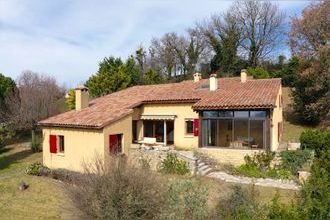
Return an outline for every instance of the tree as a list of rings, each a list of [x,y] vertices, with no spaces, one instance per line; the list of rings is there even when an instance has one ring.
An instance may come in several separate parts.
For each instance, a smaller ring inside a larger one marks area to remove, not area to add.
[[[247,54],[249,66],[253,67],[257,66],[261,58],[267,57],[274,49],[274,46],[278,46],[281,33],[282,24],[284,19],[284,15],[277,6],[267,1],[263,2],[259,1],[250,0],[246,1],[236,1],[229,11],[230,15],[235,19],[241,30],[242,38],[240,45],[243,52]]]
[[[305,58],[306,59],[312,58],[318,56],[320,50],[325,47],[329,47],[330,35],[330,21],[329,17],[330,5],[330,1],[321,1],[317,4],[312,4],[304,9],[302,13],[302,17],[293,17],[291,20],[291,29],[289,33],[290,44],[293,55]]]
[[[324,124],[329,123],[330,109],[330,102],[329,104],[330,96],[330,84],[329,86],[330,78],[330,47],[319,52],[319,56],[317,60],[307,61],[302,60],[300,65],[303,65],[302,70],[296,80],[294,86],[292,93],[294,101],[294,108],[305,122],[313,124],[318,124],[323,118]]]
[[[330,79],[330,32],[329,34],[330,21],[328,12],[330,9],[330,1],[322,1],[319,3],[308,6],[303,12],[301,18],[294,17],[291,21],[291,30],[289,34],[292,53],[300,58],[300,71],[294,86],[293,94],[295,110],[299,113],[304,121],[308,123],[318,123],[323,120],[326,125],[330,120],[330,103],[329,105],[330,95],[329,85]]]
[[[241,39],[241,31],[239,26],[237,22],[231,14],[229,12],[219,15],[212,16],[210,20],[207,24],[201,25],[206,42],[208,42],[209,47],[213,50],[214,54],[210,62],[211,72],[219,72],[224,75],[231,75],[239,72],[241,68],[240,61],[238,54],[238,49]]]
[[[35,144],[35,132],[37,128],[38,124],[40,120],[44,119],[56,114],[60,113],[58,103],[59,99],[63,98],[64,94],[64,89],[58,86],[57,82],[53,77],[42,75],[38,73],[30,71],[25,71],[18,77],[17,84],[19,92],[19,98],[13,96],[5,101],[10,109],[11,114],[10,121],[14,126],[16,130],[32,130],[32,148]]]
[[[251,67],[247,69],[247,71],[248,75],[253,76],[254,79],[265,79],[270,77],[268,72],[264,69],[261,67],[251,68]]]
[[[68,110],[72,110],[75,109],[75,91],[74,89],[70,89],[67,95],[69,97],[66,97],[66,102],[67,108]]]
[[[127,62],[124,64],[120,58],[108,57],[110,58],[105,57],[99,65],[99,69],[96,74],[91,76],[86,83],[89,89],[89,91],[92,97],[97,97],[109,94],[139,83],[140,82],[139,73],[135,66],[135,62],[133,57],[128,58]]]
[[[161,75],[157,71],[153,69],[149,69],[144,75],[143,82],[143,84],[158,84],[163,82],[164,80]]]
[[[17,90],[15,82],[9,77],[7,77],[0,73],[0,117],[0,123],[4,122],[6,118],[5,115],[7,114],[8,108],[5,103],[6,98],[9,96],[13,95]]]
[[[292,87],[294,86],[298,76],[299,66],[299,58],[294,56],[295,57],[290,58],[290,59],[288,62],[281,65],[283,67],[278,71],[276,72],[275,76],[277,77],[281,77],[283,86],[287,86]]]

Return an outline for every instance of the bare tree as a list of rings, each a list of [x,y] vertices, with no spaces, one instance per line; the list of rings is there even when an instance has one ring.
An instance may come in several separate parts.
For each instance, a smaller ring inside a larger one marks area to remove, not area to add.
[[[312,57],[319,56],[319,52],[322,48],[329,47],[330,41],[330,1],[322,1],[318,4],[311,5],[303,10],[302,17],[303,19],[294,16],[291,20],[291,30],[289,33],[291,50],[294,55],[306,58],[310,58]]]
[[[19,96],[10,96],[6,101],[10,109],[10,123],[14,124],[15,129],[20,130],[32,130],[32,141],[34,141],[38,121],[47,118],[60,112],[59,104],[58,100],[64,97],[64,89],[59,86],[56,81],[53,77],[46,76],[30,71],[24,71],[19,77],[17,81]]]
[[[240,27],[242,38],[240,45],[245,52],[248,58],[249,65],[254,67],[257,66],[259,60],[267,56],[274,50],[274,46],[278,46],[281,33],[282,24],[284,19],[284,13],[280,11],[277,5],[275,5],[268,1],[263,2],[259,1],[251,0],[246,1],[236,1],[229,11],[230,15],[235,18]]]

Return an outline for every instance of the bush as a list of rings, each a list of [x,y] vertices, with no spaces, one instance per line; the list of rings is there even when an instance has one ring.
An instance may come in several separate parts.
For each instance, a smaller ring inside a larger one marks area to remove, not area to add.
[[[257,178],[262,177],[263,177],[261,170],[255,165],[248,164],[244,164],[240,166],[239,166],[234,169],[234,171],[236,174],[240,174],[244,176]]]
[[[265,151],[267,152],[255,153],[252,157],[248,155],[247,154],[244,158],[246,164],[250,166],[255,166],[262,170],[264,170],[270,167],[271,162],[274,158],[275,156],[275,152],[269,151]]]
[[[261,205],[258,199],[259,192],[256,190],[254,185],[248,189],[244,189],[241,187],[236,185],[232,188],[232,192],[229,198],[221,199],[218,205],[218,214],[220,219],[266,219],[265,206]]]
[[[164,203],[163,200],[162,186],[156,175],[147,169],[140,169],[131,165],[124,157],[112,157],[109,162],[103,163],[103,160],[98,158],[92,163],[84,165],[84,175],[77,176],[72,185],[69,185],[70,196],[77,207],[88,215],[93,219],[156,219],[162,209]]]
[[[300,137],[300,142],[303,149],[308,148],[306,149],[311,149],[315,150],[315,154],[318,154],[320,150],[321,151],[325,149],[330,146],[330,131],[326,130],[307,130],[303,132],[302,133]]]
[[[275,195],[271,202],[267,205],[268,213],[268,218],[271,219],[287,219],[294,220],[303,219],[298,210],[296,204],[289,205],[285,205],[285,204],[279,202],[279,191],[277,190]]]
[[[330,144],[323,144],[328,141],[324,141],[320,140],[316,145],[313,141],[313,147],[315,150],[315,155],[311,169],[311,174],[307,182],[303,187],[301,197],[302,197],[299,206],[301,212],[310,219],[330,219],[330,190],[329,192],[330,184]],[[309,148],[308,144],[306,147]],[[317,132],[322,132],[321,130]]]
[[[182,219],[205,219],[208,215],[208,208],[207,204],[208,198],[208,188],[200,182],[195,182],[191,180],[181,180],[172,182],[167,185],[166,198],[165,202],[166,206],[161,215],[160,219],[173,219],[177,220]]]
[[[183,160],[179,160],[175,154],[169,153],[164,160],[162,160],[160,168],[160,171],[167,174],[175,174],[184,175],[190,172],[189,167],[187,162]]]
[[[14,136],[14,132],[8,127],[0,125],[0,154],[1,152],[1,151],[5,146],[8,140]]]
[[[28,166],[25,171],[26,174],[33,175],[37,176],[46,175],[50,173],[50,171],[47,167],[43,166],[40,162],[35,162],[37,163],[33,163]]]
[[[296,175],[298,172],[307,161],[311,158],[311,153],[313,152],[307,149],[305,150],[286,151],[282,151],[280,154],[281,160],[282,161],[281,166],[284,169],[288,170],[294,175]]]

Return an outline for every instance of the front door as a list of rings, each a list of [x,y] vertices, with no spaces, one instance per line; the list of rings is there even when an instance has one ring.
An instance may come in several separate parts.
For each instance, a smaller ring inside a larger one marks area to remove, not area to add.
[[[115,135],[110,135],[109,138],[109,148],[110,154],[115,155],[119,153],[121,153],[122,149],[121,143],[122,135],[120,134],[113,134]]]

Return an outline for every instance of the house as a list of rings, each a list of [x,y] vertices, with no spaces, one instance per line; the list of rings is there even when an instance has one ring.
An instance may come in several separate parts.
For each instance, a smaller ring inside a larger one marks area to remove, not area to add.
[[[275,151],[278,149],[282,131],[282,98],[281,79],[251,79],[243,69],[240,77],[224,78],[216,78],[215,74],[211,74],[209,79],[202,79],[199,73],[194,74],[194,79],[177,83],[135,86],[89,101],[88,89],[84,87],[76,88],[76,109],[44,120],[39,123],[43,131],[43,160],[45,165],[51,168],[63,168],[80,171],[82,161],[90,160],[96,154],[103,158],[110,154],[124,153],[128,155],[132,143],[151,143],[163,145],[172,145],[184,149],[201,151],[224,163],[241,164],[244,160],[244,156],[255,152],[269,150]]]

